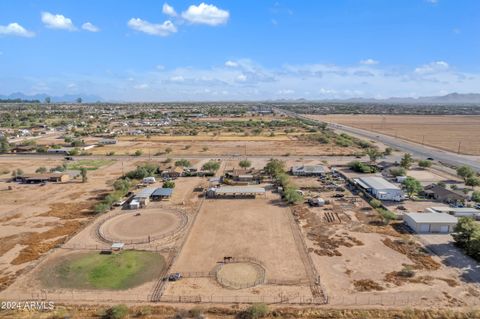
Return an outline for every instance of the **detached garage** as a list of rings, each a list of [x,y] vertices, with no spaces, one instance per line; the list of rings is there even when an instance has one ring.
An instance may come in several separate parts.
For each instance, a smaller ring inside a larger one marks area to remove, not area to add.
[[[451,233],[457,223],[457,218],[451,215],[443,213],[408,213],[404,215],[404,221],[414,232],[419,233]]]

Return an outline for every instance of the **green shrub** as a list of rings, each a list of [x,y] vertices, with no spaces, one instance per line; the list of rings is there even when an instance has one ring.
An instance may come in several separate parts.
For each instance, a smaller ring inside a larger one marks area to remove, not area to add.
[[[127,317],[128,313],[128,308],[127,306],[122,304],[123,305],[119,305],[113,306],[105,311],[105,313],[103,317],[105,319],[122,319]]]
[[[265,317],[269,312],[268,306],[266,304],[262,303],[256,303],[258,304],[254,304],[247,309],[246,312],[247,313],[249,318],[254,319]]]

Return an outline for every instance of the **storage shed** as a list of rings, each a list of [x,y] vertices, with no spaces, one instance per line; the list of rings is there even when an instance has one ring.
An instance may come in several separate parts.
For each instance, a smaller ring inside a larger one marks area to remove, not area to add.
[[[299,176],[320,176],[324,175],[326,171],[324,167],[320,165],[304,165],[302,166],[295,166],[291,168],[291,171],[292,175]]]
[[[173,193],[173,189],[171,188],[158,188],[152,193],[151,198],[154,201],[159,201],[165,199],[170,199]]]
[[[457,223],[457,218],[451,215],[443,213],[406,213],[404,216],[404,221],[414,232],[419,233],[451,233]]]

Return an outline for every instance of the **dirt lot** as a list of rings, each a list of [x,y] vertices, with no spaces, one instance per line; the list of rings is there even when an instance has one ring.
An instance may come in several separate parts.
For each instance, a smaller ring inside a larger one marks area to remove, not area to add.
[[[271,155],[280,156],[288,154],[293,155],[351,155],[358,151],[358,149],[341,147],[329,144],[322,144],[303,141],[299,141],[297,137],[293,135],[291,136],[283,135],[271,137],[267,136],[227,136],[200,135],[198,136],[154,136],[149,139],[142,137],[122,137],[117,144],[100,147],[89,150],[90,153],[103,155],[112,152],[119,155],[128,153],[132,154],[137,150],[141,150],[145,155],[150,154],[153,156],[156,154],[166,155],[165,150],[171,148],[171,156],[178,156],[194,154],[210,155],[212,156],[227,155],[243,155],[248,154],[271,156]]]
[[[479,289],[476,285],[465,282],[457,269],[443,265],[437,256],[432,256],[427,252],[421,246],[399,221],[386,226],[379,215],[362,199],[348,199],[351,195],[346,191],[346,200],[332,197],[334,191],[320,193],[323,198],[329,200],[330,204],[320,207],[311,208],[304,204],[295,207],[295,215],[302,228],[310,253],[328,293],[331,305],[364,304],[381,300],[383,304],[388,305],[407,300],[410,306],[463,306],[474,303]]]
[[[10,283],[16,275],[45,253],[57,245],[63,242],[71,235],[82,229],[87,222],[93,217],[91,209],[100,197],[111,189],[111,183],[121,175],[122,167],[121,163],[116,162],[88,173],[88,182],[82,183],[79,179],[61,183],[48,183],[44,186],[32,184],[28,185],[8,182],[10,175],[4,175],[0,180],[0,192],[2,200],[0,204],[0,253],[0,276],[3,288]],[[0,158],[0,167],[8,167],[10,170],[20,168],[26,173],[34,173],[37,167],[43,166],[50,168],[63,164],[61,160],[23,159],[16,159]],[[133,162],[126,162],[123,168],[128,169],[133,166]],[[12,190],[7,189],[12,186]]]
[[[460,150],[461,153],[473,155],[480,155],[480,142],[477,137],[480,133],[480,116],[443,116],[397,115],[323,115],[311,117],[329,122],[342,124],[401,138],[412,141],[455,152],[459,151],[459,144],[461,141]]]
[[[266,280],[287,280],[298,281],[306,279],[306,273],[294,240],[287,215],[290,211],[278,199],[278,195],[269,193],[267,198],[229,200],[231,199],[206,200],[201,209],[187,241],[173,267],[172,271],[185,272],[210,272],[225,256],[254,258],[262,263],[266,270]],[[203,280],[194,280],[198,288],[188,291],[188,287],[192,280],[168,284],[166,292],[167,295],[181,293],[189,295],[193,294],[208,295],[223,294],[225,290],[215,283],[206,284]],[[243,295],[249,291],[242,291]],[[278,287],[274,290],[279,291]],[[204,285],[200,285],[203,281]]]

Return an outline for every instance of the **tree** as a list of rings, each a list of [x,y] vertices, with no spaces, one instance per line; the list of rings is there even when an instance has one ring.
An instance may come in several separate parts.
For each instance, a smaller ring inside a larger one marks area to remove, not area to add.
[[[220,163],[216,161],[209,161],[202,166],[202,170],[205,170],[211,172],[216,172],[220,167]]]
[[[83,100],[82,99],[81,97],[78,97],[76,100],[77,103],[80,104],[81,104]]]
[[[480,203],[480,191],[474,191],[472,194],[472,201],[479,203]]]
[[[393,149],[389,147],[387,147],[384,152],[384,155],[387,156],[391,155],[393,151]]]
[[[289,188],[285,189],[284,194],[285,198],[288,203],[293,204],[298,203],[303,201],[303,197],[296,188],[292,187],[287,187]]]
[[[250,306],[245,312],[248,316],[244,316],[250,319],[256,319],[264,317],[268,315],[269,311],[268,307],[266,304],[262,303],[258,303]]]
[[[0,153],[8,153],[10,150],[10,146],[8,142],[6,137],[2,136],[1,138],[0,136]]]
[[[406,169],[409,169],[411,166],[413,162],[413,158],[412,158],[411,154],[405,153],[401,160],[400,165],[402,167]]]
[[[87,173],[87,169],[85,167],[81,167],[80,170],[80,174],[82,178],[82,182],[84,183],[88,180]]]
[[[368,155],[371,162],[374,163],[376,162],[378,158],[382,155],[377,148],[373,147],[371,147],[366,150],[366,154]]]
[[[175,188],[175,182],[171,181],[166,181],[164,182],[162,187],[165,188]]]
[[[465,182],[465,185],[468,186],[472,187],[472,189],[477,186],[480,186],[480,178],[479,178],[475,176],[470,176],[472,177],[468,177]]]
[[[242,168],[247,168],[251,166],[251,162],[249,160],[245,159],[246,160],[242,160],[239,162],[239,166]]]
[[[281,173],[284,173],[285,171],[285,164],[283,161],[276,159],[270,159],[265,168],[264,167],[266,173],[271,176],[276,176]]]
[[[106,310],[105,314],[103,317],[103,318],[108,319],[123,319],[127,317],[128,315],[128,308],[126,305],[120,304],[122,305],[117,305],[110,308]]]
[[[392,168],[389,170],[391,175],[392,174],[394,177],[401,176],[405,176],[406,174],[406,170],[402,167],[394,167],[396,168]]]
[[[457,175],[458,175],[463,178],[465,182],[466,182],[468,178],[474,176],[475,174],[475,172],[471,167],[467,166],[462,166],[457,169]]]
[[[180,159],[175,162],[175,166],[178,167],[190,167],[191,165],[191,164],[188,160],[184,159]]]
[[[205,146],[203,148],[202,146],[202,150],[205,152],[208,151],[209,148]]]
[[[143,151],[141,150],[136,150],[134,154],[134,156],[141,156],[143,153]]]
[[[475,230],[480,227],[473,218],[469,217],[460,217],[454,229],[454,233],[452,235],[457,245],[462,248],[467,248],[470,241]]]
[[[38,173],[42,173],[42,174],[47,172],[47,168],[42,166],[42,167],[37,168],[35,172]]]
[[[418,164],[419,166],[419,167],[423,168],[427,168],[432,166],[432,162],[429,160],[420,160]]]
[[[167,147],[165,150],[165,154],[166,153],[168,154],[172,152],[172,148],[171,147]]]
[[[409,177],[406,178],[404,182],[405,188],[410,199],[414,194],[416,194],[422,191],[424,189],[423,188],[420,182],[414,178],[409,176]]]

